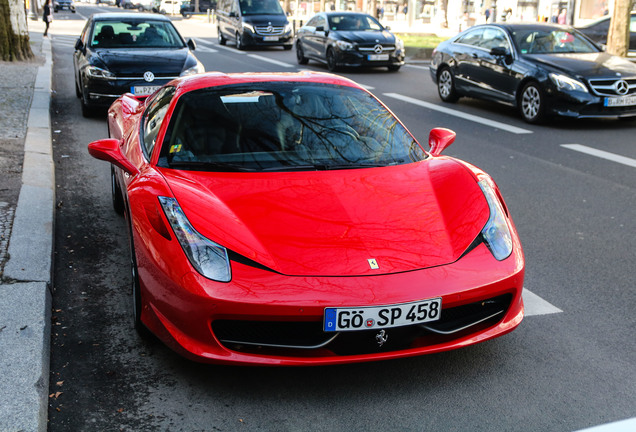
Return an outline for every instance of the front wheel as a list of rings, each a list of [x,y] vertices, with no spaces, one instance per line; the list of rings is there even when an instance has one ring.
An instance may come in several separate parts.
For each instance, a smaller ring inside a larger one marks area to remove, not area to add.
[[[545,105],[543,92],[539,86],[534,82],[530,82],[524,86],[519,99],[519,107],[522,118],[527,122],[534,124],[541,123],[544,118]]]
[[[334,72],[337,71],[338,67],[337,66],[336,57],[332,49],[328,49],[326,56],[327,63],[327,67],[330,72]]]
[[[239,50],[245,50],[245,46],[242,40],[242,35],[241,37],[240,33],[236,33],[236,48]]]
[[[130,262],[131,276],[132,312],[132,323],[139,336],[140,336],[144,339],[148,339],[150,335],[150,332],[141,320],[142,308],[141,288],[139,279],[138,268],[136,261],[136,256],[132,231],[130,228]]]
[[[303,65],[309,64],[308,63],[308,59],[304,56],[304,52],[302,47],[300,43],[296,43],[296,55],[298,64]]]
[[[452,103],[457,101],[459,97],[455,88],[454,77],[449,67],[445,67],[440,71],[437,82],[438,93],[442,101]]]
[[[114,168],[111,164],[111,188],[112,204],[115,211],[118,215],[123,215],[124,211],[124,203],[121,190],[117,182]]]

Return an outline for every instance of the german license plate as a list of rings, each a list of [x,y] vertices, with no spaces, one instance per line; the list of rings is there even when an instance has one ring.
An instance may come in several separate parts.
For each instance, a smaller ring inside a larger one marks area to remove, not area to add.
[[[387,328],[403,326],[435,321],[439,320],[441,316],[441,297],[414,302],[392,305],[369,307],[339,308],[325,308],[324,319],[324,332],[341,331],[350,331]]]
[[[605,107],[614,107],[629,106],[636,105],[636,95],[632,96],[616,97],[605,98]]]
[[[369,55],[368,56],[368,60],[371,61],[385,61],[389,60],[389,54],[371,54]]]
[[[279,37],[277,36],[264,36],[263,39],[266,42],[274,42],[279,40]]]
[[[161,87],[159,86],[135,86],[133,87],[132,88],[132,93],[135,95],[149,95],[153,93],[158,89]]]

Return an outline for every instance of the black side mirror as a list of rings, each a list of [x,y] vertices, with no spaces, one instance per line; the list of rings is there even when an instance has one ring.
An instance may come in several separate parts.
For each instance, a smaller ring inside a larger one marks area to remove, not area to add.
[[[510,53],[507,48],[503,47],[495,47],[491,49],[490,54],[494,56],[503,57],[509,56],[511,54]]]
[[[192,51],[196,50],[196,43],[193,39],[188,39],[187,44],[187,45]]]
[[[229,17],[233,18],[237,17],[237,13],[235,12],[230,12],[229,15]]]
[[[79,37],[76,41],[74,48],[78,51],[83,50],[84,46],[84,45]]]

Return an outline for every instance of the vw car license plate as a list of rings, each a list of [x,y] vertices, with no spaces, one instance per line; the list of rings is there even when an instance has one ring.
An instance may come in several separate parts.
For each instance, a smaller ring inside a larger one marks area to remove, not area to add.
[[[134,86],[132,89],[132,93],[135,95],[149,95],[155,92],[161,86]]]
[[[615,97],[609,98],[605,98],[605,107],[612,107],[629,106],[636,105],[636,95],[634,96]]]
[[[371,54],[369,55],[368,56],[368,60],[371,61],[385,61],[389,60],[389,54]]]
[[[439,320],[441,316],[441,298],[435,298],[415,302],[392,305],[369,307],[345,308],[326,308],[324,316],[324,331],[328,332],[337,331],[349,331],[386,328],[402,326],[435,321]]]

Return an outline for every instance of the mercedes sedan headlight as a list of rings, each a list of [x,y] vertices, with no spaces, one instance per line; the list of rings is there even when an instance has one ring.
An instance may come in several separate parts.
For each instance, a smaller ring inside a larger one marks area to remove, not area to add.
[[[196,231],[191,225],[177,201],[173,198],[160,196],[158,198],[173,231],[190,262],[197,271],[206,278],[221,282],[229,282],[231,279],[231,269],[227,252],[225,248],[208,239]]]
[[[588,91],[586,87],[582,82],[570,77],[566,75],[554,73],[550,73],[549,76],[552,81],[557,87],[559,90],[578,91],[587,93]]]
[[[97,67],[98,66],[87,66],[85,70],[87,75],[92,78],[107,79],[113,79],[115,78],[115,74],[111,72],[106,69]]]
[[[346,51],[351,50],[355,47],[354,46],[352,43],[344,41],[338,40],[340,41],[336,41],[336,46],[341,50]]]
[[[495,258],[500,261],[506,259],[512,252],[512,238],[503,207],[491,185],[487,180],[483,179],[478,183],[487,201],[490,211],[490,216],[485,226],[482,230],[481,234],[487,246]]]

